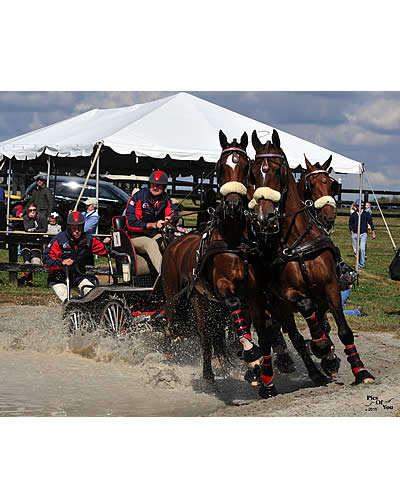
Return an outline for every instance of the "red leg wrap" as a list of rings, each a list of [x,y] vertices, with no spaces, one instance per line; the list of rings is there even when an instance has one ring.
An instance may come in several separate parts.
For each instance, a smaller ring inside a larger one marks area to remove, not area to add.
[[[263,363],[261,369],[261,378],[262,382],[264,385],[268,385],[272,382],[273,378],[273,372],[272,367],[271,356],[264,356]]]
[[[344,350],[344,351],[347,356],[347,361],[350,363],[353,374],[356,375],[364,366],[360,358],[356,348],[355,345],[348,345]]]
[[[233,312],[232,311],[232,315],[236,329],[237,333],[238,333],[239,337],[244,337],[248,339],[249,341],[253,341],[247,324],[245,319],[244,318],[241,310],[240,309]]]

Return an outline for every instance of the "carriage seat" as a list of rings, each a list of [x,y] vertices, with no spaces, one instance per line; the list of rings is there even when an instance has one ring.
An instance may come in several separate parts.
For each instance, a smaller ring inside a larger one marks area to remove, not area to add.
[[[139,280],[135,279],[140,276],[146,275],[148,276],[153,274],[149,263],[149,259],[136,253],[134,245],[126,230],[126,218],[123,216],[113,217],[112,226],[112,251],[115,258],[117,271],[116,274],[116,279],[118,283],[121,283],[133,285]]]

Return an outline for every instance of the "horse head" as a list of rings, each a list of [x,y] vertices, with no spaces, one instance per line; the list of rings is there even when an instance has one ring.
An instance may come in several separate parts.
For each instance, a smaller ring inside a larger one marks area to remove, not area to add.
[[[252,136],[252,143],[256,153],[255,158],[251,165],[249,178],[250,182],[255,188],[253,198],[249,204],[249,208],[255,211],[258,222],[264,233],[271,234],[279,232],[279,219],[287,192],[288,186],[288,163],[285,155],[280,146],[280,139],[276,130],[273,131],[272,140],[262,144],[254,130]]]
[[[333,227],[336,217],[336,203],[333,197],[338,194],[338,182],[333,178],[329,174],[332,169],[330,166],[332,159],[332,154],[322,166],[317,162],[313,166],[305,156],[305,161],[307,169],[305,174],[302,179],[303,193],[298,193],[303,197],[305,201],[311,201],[315,210],[317,220],[328,230]]]
[[[222,203],[225,216],[231,218],[241,216],[247,198],[247,181],[250,162],[246,152],[248,141],[248,136],[244,131],[239,144],[235,138],[230,144],[221,129],[219,133],[220,144],[222,148],[221,156],[216,166],[216,173],[218,184],[222,198]]]

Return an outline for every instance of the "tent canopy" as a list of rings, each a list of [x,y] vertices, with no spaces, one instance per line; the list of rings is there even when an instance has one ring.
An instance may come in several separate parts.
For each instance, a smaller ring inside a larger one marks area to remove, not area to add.
[[[201,160],[214,163],[219,159],[221,150],[218,133],[221,128],[230,142],[234,137],[239,140],[245,130],[249,136],[249,144],[247,151],[250,157],[254,157],[255,152],[251,144],[251,134],[255,129],[262,143],[272,139],[273,127],[247,117],[186,93],[182,92],[172,96],[147,103],[113,109],[96,109],[0,143],[0,157],[13,158],[20,160],[32,160],[43,154],[65,158],[92,155],[95,145],[101,142],[116,153],[126,155],[133,153],[139,157],[164,158],[168,155],[172,160]],[[300,164],[304,164],[304,154],[313,163],[323,163],[331,154],[333,158],[331,165],[336,173],[362,174],[363,170],[362,163],[351,159],[277,129],[285,153],[291,168],[295,168]]]

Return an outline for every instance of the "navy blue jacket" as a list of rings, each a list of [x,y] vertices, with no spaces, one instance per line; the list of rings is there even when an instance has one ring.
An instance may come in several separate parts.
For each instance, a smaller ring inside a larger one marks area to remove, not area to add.
[[[374,229],[373,221],[371,214],[363,210],[361,214],[360,234],[364,233],[368,233],[368,223],[373,231]],[[349,228],[352,233],[357,233],[358,229],[358,211],[354,211],[350,216],[349,221]]]
[[[47,246],[44,252],[42,261],[45,266],[50,268],[48,283],[51,285],[56,283],[65,282],[65,275],[64,268],[62,264],[63,260],[69,258],[74,260],[80,272],[84,273],[87,265],[94,265],[93,254],[102,255],[106,255],[106,251],[103,243],[94,236],[89,234],[83,233],[79,242],[75,242],[70,236],[68,229],[56,235]],[[78,283],[85,277],[80,277],[78,273],[72,268],[70,274],[71,278],[74,283]]]
[[[129,231],[138,235],[143,234],[147,223],[163,220],[168,216],[172,216],[172,222],[177,222],[179,218],[177,207],[172,202],[168,195],[164,191],[163,193],[158,201],[155,201],[152,197],[149,188],[143,188],[134,194],[128,201],[126,209],[127,227]]]

